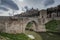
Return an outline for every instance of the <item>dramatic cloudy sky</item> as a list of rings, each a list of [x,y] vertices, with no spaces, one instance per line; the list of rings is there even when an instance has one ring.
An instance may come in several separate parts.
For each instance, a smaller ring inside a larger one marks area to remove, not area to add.
[[[7,0],[6,1],[3,0],[4,2],[7,2],[8,1],[9,5],[11,5],[11,7],[10,6],[8,6],[8,8],[6,9],[6,8],[0,7],[0,16],[7,16],[7,15],[12,15],[13,10],[15,14],[19,13],[18,14],[24,11],[22,11],[22,8],[23,10],[26,10],[24,9],[25,6],[28,6],[29,8],[32,8],[32,7],[36,9],[37,7],[40,11],[41,9],[45,9],[50,7],[53,7],[56,6],[60,4],[60,0],[13,0],[13,2],[10,1],[10,2]],[[9,4],[12,3],[13,5]],[[18,9],[17,11],[16,9]],[[0,3],[1,4],[1,2]],[[15,2],[13,3],[13,2]],[[17,6],[19,6],[17,7]],[[15,8],[17,8],[15,9]],[[9,11],[8,10],[9,9]],[[4,10],[2,11],[2,10]],[[15,4],[14,3],[15,3]],[[4,11],[4,12],[3,12]]]

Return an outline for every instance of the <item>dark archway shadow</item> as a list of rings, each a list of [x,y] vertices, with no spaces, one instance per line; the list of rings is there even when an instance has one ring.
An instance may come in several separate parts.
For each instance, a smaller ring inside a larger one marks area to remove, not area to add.
[[[35,31],[39,29],[37,28],[38,26],[36,22],[35,21],[31,21],[27,23],[25,30]]]

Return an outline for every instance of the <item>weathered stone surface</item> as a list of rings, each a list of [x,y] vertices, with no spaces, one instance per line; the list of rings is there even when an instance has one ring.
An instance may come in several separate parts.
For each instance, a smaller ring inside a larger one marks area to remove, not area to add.
[[[48,15],[47,15],[47,11],[46,10],[42,10],[39,12],[40,11],[35,12],[37,11],[35,10],[36,11],[32,10],[35,11],[33,13],[31,12],[33,15],[35,13],[36,12],[36,15],[37,13],[40,15],[37,16],[35,15],[30,17],[30,16],[24,14],[24,16],[22,13],[19,17],[19,15],[16,15],[12,17],[7,17],[9,16],[5,17],[0,17],[0,32],[12,33],[16,34],[17,33],[25,33],[25,30],[26,26],[29,22],[33,22],[34,25],[33,25],[32,29],[37,32],[46,32],[45,23],[46,23],[51,20],[53,19],[53,17],[50,18],[46,17],[50,15]],[[60,20],[60,17],[56,18],[58,17],[54,17],[55,20],[56,19]],[[22,15],[23,17],[20,16]],[[52,17],[52,13],[51,15]],[[54,12],[54,14],[55,14],[55,13]],[[26,17],[25,18],[25,16],[26,16]]]

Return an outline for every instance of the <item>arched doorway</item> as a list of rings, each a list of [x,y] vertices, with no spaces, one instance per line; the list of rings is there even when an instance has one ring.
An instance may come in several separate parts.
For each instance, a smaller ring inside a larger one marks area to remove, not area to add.
[[[25,30],[36,31],[39,29],[37,28],[38,26],[36,22],[34,21],[30,21],[32,22],[28,22],[26,26]]]

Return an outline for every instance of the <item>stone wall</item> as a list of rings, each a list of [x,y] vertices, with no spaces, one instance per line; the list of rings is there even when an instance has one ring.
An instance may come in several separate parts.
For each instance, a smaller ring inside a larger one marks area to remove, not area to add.
[[[42,17],[40,18],[40,16],[44,16],[45,14],[44,15],[41,15],[36,17],[23,17],[21,18],[21,17],[19,18],[19,17],[17,17],[15,18],[13,17],[12,18],[10,17],[8,18],[8,20],[6,20],[7,18],[5,18],[3,17],[4,19],[2,19],[3,22],[0,22],[0,30],[1,32],[12,33],[16,34],[16,33],[25,33],[25,28],[26,28],[26,26],[29,22],[32,22],[32,21],[36,22],[34,23],[35,25],[33,28],[33,30],[37,32],[47,31],[45,30],[45,26],[42,23],[43,21],[42,20],[43,20],[43,18],[45,18],[45,17],[42,18]],[[44,12],[41,12],[41,14],[43,14]],[[36,25],[38,25],[36,26]],[[17,19],[16,18],[17,18]],[[3,23],[4,22],[4,23]],[[36,23],[36,24],[35,24]],[[2,30],[2,31],[1,30]]]
[[[52,20],[53,16],[50,18],[46,17],[49,15],[47,15],[47,11],[45,10],[41,10],[39,14],[39,16],[33,17],[0,17],[0,32],[12,33],[16,34],[17,33],[25,33],[25,30],[26,26],[29,22],[33,22],[33,20],[35,25],[32,27],[34,31],[39,32],[46,32],[45,23],[50,22],[48,21]],[[60,20],[60,17],[54,17],[54,19],[56,19]],[[55,14],[57,13],[53,13],[51,15]],[[36,25],[37,25],[37,26],[36,27]]]
[[[4,22],[0,22],[0,32],[4,32],[5,30],[5,23]]]

